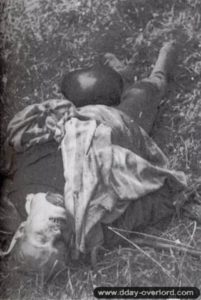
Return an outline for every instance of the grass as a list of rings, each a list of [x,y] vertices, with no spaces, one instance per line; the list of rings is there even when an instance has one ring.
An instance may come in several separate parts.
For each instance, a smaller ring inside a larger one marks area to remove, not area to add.
[[[127,64],[131,58],[134,68],[132,75],[136,80],[148,75],[156,58],[160,47],[164,41],[171,39],[178,39],[182,45],[180,55],[179,65],[176,72],[175,79],[166,97],[163,101],[152,134],[153,138],[169,158],[171,168],[184,171],[188,178],[188,188],[181,202],[187,199],[191,201],[200,200],[201,138],[201,6],[200,0],[87,0],[60,0],[54,1],[42,0],[7,0],[0,3],[0,9],[4,10],[1,20],[1,36],[0,47],[3,60],[2,79],[4,90],[1,96],[1,103],[4,109],[2,116],[2,140],[5,136],[4,132],[9,121],[16,112],[31,103],[38,103],[51,98],[63,98],[59,90],[59,86],[63,73],[67,70],[89,65],[98,60],[106,52],[112,52]],[[1,299],[62,299],[93,299],[93,289],[98,286],[196,286],[201,289],[201,269],[199,259],[181,252],[171,249],[165,251],[149,247],[143,247],[137,248],[129,243],[116,249],[105,251],[101,256],[97,269],[93,270],[87,262],[80,262],[71,266],[55,276],[49,283],[45,282],[43,277],[38,275],[27,276],[18,274],[12,269],[8,270],[7,261],[3,262],[0,276],[1,284]],[[192,245],[199,249],[201,245],[201,226],[196,222],[189,219],[174,217],[165,229],[149,228],[147,232],[172,240]]]

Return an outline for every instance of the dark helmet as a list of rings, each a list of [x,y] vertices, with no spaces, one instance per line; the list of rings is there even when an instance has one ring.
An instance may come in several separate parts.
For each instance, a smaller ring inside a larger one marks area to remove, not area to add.
[[[114,106],[119,104],[121,95],[123,88],[123,81],[120,74],[108,66],[100,65],[89,68],[79,69],[68,73],[64,75],[61,85],[61,91],[66,98],[72,102],[78,107],[93,104],[101,104],[110,106],[112,105]]]

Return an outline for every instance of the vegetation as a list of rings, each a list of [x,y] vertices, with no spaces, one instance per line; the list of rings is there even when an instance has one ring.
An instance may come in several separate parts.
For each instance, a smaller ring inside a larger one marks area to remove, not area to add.
[[[169,167],[186,172],[188,179],[188,188],[180,201],[200,202],[201,197],[201,97],[201,2],[196,0],[36,0],[4,0],[0,5],[2,11],[0,48],[3,62],[1,87],[4,87],[1,99],[4,109],[2,117],[2,136],[9,121],[17,111],[31,103],[36,103],[53,98],[63,98],[58,88],[64,71],[79,67],[88,66],[97,61],[107,52],[113,53],[125,64],[131,64],[134,68],[131,76],[136,80],[148,75],[157,56],[160,46],[169,39],[178,39],[181,44],[180,60],[170,90],[161,105],[152,136],[171,161]],[[95,271],[84,261],[70,266],[46,283],[42,277],[34,275],[30,276],[16,275],[13,269],[9,271],[5,262],[3,262],[0,276],[1,284],[1,299],[93,299],[93,289],[98,286],[196,286],[201,289],[201,273],[200,260],[186,253],[171,249],[163,251],[150,247],[137,248],[129,243],[124,246],[103,253]],[[201,245],[201,228],[198,222],[176,215],[164,230],[150,227],[146,232],[174,241],[191,245],[199,249]]]

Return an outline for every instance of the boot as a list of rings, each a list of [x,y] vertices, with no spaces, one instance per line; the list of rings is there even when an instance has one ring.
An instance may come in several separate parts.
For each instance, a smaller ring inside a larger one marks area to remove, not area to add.
[[[178,45],[176,41],[169,41],[171,42],[166,42],[161,49],[159,53],[159,55],[154,67],[153,72],[152,70],[151,76],[156,75],[156,73],[160,73],[165,76],[165,77],[167,81],[174,76],[173,75],[175,67],[177,64],[179,49]]]

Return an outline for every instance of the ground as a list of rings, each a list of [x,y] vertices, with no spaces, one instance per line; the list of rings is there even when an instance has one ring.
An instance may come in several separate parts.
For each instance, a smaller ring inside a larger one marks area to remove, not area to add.
[[[181,45],[179,63],[170,90],[161,105],[152,136],[168,157],[170,161],[170,167],[186,172],[188,181],[188,188],[182,200],[199,200],[201,191],[200,185],[201,151],[201,33],[201,4],[199,0],[54,0],[5,0],[0,2],[1,16],[1,39],[0,43],[2,68],[1,72],[2,78],[0,89],[4,88],[1,97],[1,120],[1,140],[5,140],[5,129],[12,116],[20,109],[32,103],[38,103],[51,98],[62,98],[59,87],[64,72],[79,67],[88,66],[100,60],[106,51],[113,53],[126,64],[134,66],[132,77],[136,80],[148,75],[157,56],[160,46],[169,39],[178,39]],[[97,286],[195,286],[201,289],[201,268],[199,259],[185,253],[170,249],[165,251],[159,250],[149,247],[138,248],[128,243],[127,246],[105,252],[95,271],[88,264],[83,262],[68,268],[48,282],[44,282],[43,277],[33,276],[13,278],[14,270],[7,271],[1,270],[1,299],[93,299],[93,289]],[[150,228],[149,232],[171,240],[191,245],[199,249],[201,242],[201,226],[196,222],[175,216],[164,231]]]

